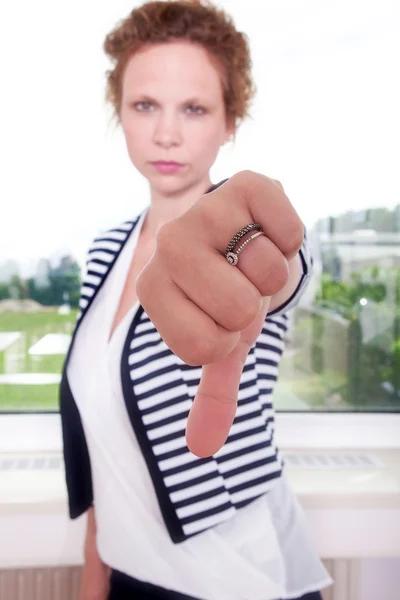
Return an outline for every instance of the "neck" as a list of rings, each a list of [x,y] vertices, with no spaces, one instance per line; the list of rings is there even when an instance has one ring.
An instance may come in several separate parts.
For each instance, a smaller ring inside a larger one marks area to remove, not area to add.
[[[209,173],[207,176],[189,187],[172,194],[167,194],[161,190],[155,189],[151,189],[151,202],[148,211],[144,220],[141,232],[146,239],[154,239],[159,228],[166,223],[184,214],[212,185]]]

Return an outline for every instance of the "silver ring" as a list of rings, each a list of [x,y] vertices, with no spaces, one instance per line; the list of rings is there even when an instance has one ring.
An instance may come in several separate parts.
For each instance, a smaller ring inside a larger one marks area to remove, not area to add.
[[[226,247],[225,252],[225,256],[234,249],[234,246],[239,242],[241,238],[251,231],[256,230],[262,231],[262,228],[260,224],[255,223],[251,223],[243,228],[237,233],[234,235]]]
[[[239,254],[247,244],[257,237],[261,235],[265,235],[263,231],[258,231],[245,240],[235,251],[236,252],[231,251],[227,252],[225,256],[228,263],[232,265],[232,266],[236,266],[238,262],[238,256]]]

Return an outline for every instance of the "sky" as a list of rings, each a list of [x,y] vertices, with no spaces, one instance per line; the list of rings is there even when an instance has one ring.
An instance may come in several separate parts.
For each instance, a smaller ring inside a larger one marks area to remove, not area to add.
[[[215,3],[231,13],[238,28],[248,34],[253,62],[253,73],[258,91],[252,110],[252,119],[243,123],[234,145],[224,146],[211,172],[214,183],[247,167],[280,180],[297,211],[309,228],[320,217],[363,208],[383,206],[391,208],[400,202],[400,122],[399,109],[400,3],[395,0],[364,1],[358,0],[223,0]],[[81,263],[91,239],[98,231],[138,214],[149,202],[148,184],[130,163],[121,132],[110,125],[110,112],[104,103],[105,72],[110,65],[101,48],[105,35],[139,3],[125,0],[71,0],[66,4],[45,0],[0,3],[0,46],[2,81],[0,112],[0,148],[2,171],[0,179],[0,264],[11,258],[19,261],[23,274],[30,272],[39,257],[55,257],[71,252]]]

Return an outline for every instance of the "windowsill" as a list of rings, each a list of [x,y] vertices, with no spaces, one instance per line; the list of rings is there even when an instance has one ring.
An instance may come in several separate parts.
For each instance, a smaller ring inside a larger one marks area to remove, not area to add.
[[[400,413],[360,413],[311,412],[276,412],[276,442],[279,448],[365,448],[400,449]],[[0,414],[0,453],[17,452],[62,452],[61,422],[59,413],[38,413]]]
[[[384,468],[312,470],[285,466],[289,481],[305,511],[312,534],[321,558],[354,558],[400,556],[400,450],[381,450],[373,449],[373,453],[384,463]],[[3,533],[0,539],[0,568],[40,565],[82,564],[82,551],[86,519],[85,515],[74,521],[68,519],[66,491],[63,470],[3,472],[0,493],[0,529]],[[29,548],[25,545],[28,538],[31,542]],[[301,454],[312,451],[300,449]],[[291,454],[297,451],[290,449]]]
[[[358,451],[372,453],[382,461],[384,468],[346,469],[319,469],[295,468],[286,464],[285,471],[296,494],[304,508],[336,509],[341,508],[400,509],[400,450],[357,449]],[[2,472],[0,494],[0,514],[51,514],[67,512],[67,497],[63,470],[23,471]],[[290,449],[290,454],[314,454],[317,450]],[[18,452],[18,457],[29,457]],[[326,449],[317,449],[323,454]],[[282,449],[283,457],[287,450]],[[8,459],[14,455],[7,454]]]

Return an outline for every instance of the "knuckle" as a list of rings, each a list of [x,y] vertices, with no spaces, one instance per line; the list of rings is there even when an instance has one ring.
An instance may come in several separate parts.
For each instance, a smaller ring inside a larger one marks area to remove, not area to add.
[[[136,278],[135,289],[136,295],[141,304],[142,304],[142,299],[144,296],[144,292],[145,288],[143,272]]]
[[[169,222],[160,227],[157,231],[156,236],[156,247],[159,257],[166,260],[171,267],[177,260],[181,260],[182,256],[182,247],[183,243],[181,234],[180,233],[180,227],[177,223]]]
[[[170,245],[171,237],[171,225],[170,223],[166,223],[161,226],[157,231],[155,236],[156,240],[157,246],[161,246],[164,249]]]
[[[271,267],[266,277],[265,284],[263,291],[265,295],[271,296],[277,293],[287,284],[289,277],[289,269],[287,261],[283,256],[280,260],[275,262]]]
[[[251,209],[249,210],[255,210],[258,208],[253,204],[259,202],[258,198],[264,198],[271,184],[270,179],[261,173],[249,170],[244,170],[237,173],[231,178],[233,190],[237,192],[242,199],[245,205]]]
[[[243,170],[235,174],[231,177],[232,185],[245,195],[249,188],[254,186],[257,181],[258,183],[260,176],[261,178],[260,174],[250,170]]]
[[[303,242],[304,236],[304,230],[303,226],[298,226],[292,231],[287,235],[285,242],[285,249],[288,254],[292,255],[296,254],[301,247]]]
[[[282,184],[279,180],[273,179],[272,178],[272,182],[278,187],[279,187],[280,190],[284,192],[284,189]]]
[[[250,169],[245,169],[240,171],[235,175],[239,182],[246,182],[252,179],[259,174],[256,173],[256,172]]]
[[[218,361],[226,357],[236,345],[239,339],[238,334],[229,332],[220,327],[216,330],[214,329],[206,333],[202,330],[201,335],[195,335],[196,338],[186,351],[183,360],[190,366],[201,366]]]
[[[196,336],[186,353],[184,361],[190,366],[200,366],[214,361],[216,345],[216,341],[212,338],[204,335]]]
[[[215,199],[210,203],[208,198],[204,198],[196,203],[195,208],[195,213],[197,229],[199,231],[207,232],[210,231],[214,231],[216,226],[216,214]],[[192,226],[190,230],[193,234],[194,227]],[[188,223],[187,226],[188,231],[191,224]]]
[[[150,288],[148,280],[148,267],[144,267],[138,276],[136,280],[135,287],[136,294],[141,304],[144,305],[146,302],[148,296],[147,291]]]
[[[245,308],[243,311],[243,321],[242,330],[248,327],[255,319],[260,310],[260,295],[257,291],[257,297],[251,302],[247,303]]]
[[[242,331],[248,327],[250,323],[252,323],[256,317],[260,309],[260,295],[257,291],[257,294],[252,294],[251,298],[246,297],[243,295],[237,296],[230,304],[229,309],[225,314],[225,319],[224,327],[232,332],[237,332]]]

